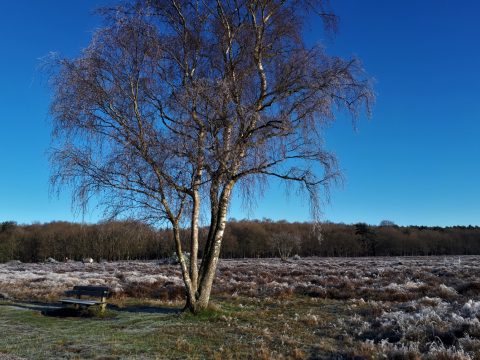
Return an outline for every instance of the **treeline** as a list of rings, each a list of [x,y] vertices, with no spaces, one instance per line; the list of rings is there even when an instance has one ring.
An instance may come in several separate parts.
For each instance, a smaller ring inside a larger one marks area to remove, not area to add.
[[[58,260],[70,259],[75,260],[80,260],[87,257],[91,257],[97,260],[102,259],[110,260],[133,259],[153,259],[162,256],[162,250],[167,244],[161,240],[160,233],[151,227],[142,223],[130,221],[118,221],[89,225],[65,222],[53,222],[44,224],[18,225],[13,222],[4,222],[0,228],[0,261],[17,260],[24,262],[36,262],[51,258]]]
[[[412,256],[435,255],[471,255],[480,254],[480,227],[474,226],[435,227],[417,226],[398,226],[390,221],[383,221],[378,227],[361,223],[350,225],[346,224],[324,223],[317,227],[310,223],[290,223],[283,221],[275,222],[265,221],[248,221],[230,222],[226,231],[223,252],[223,257],[263,257],[278,256],[281,251],[305,256],[350,257],[373,256]]]
[[[225,233],[221,257],[226,258],[263,257],[286,257],[296,254],[303,256],[329,256],[334,257],[440,255],[457,255],[480,254],[480,227],[452,227],[398,226],[386,220],[378,226],[374,226],[361,223],[352,225],[328,223],[315,226],[311,223],[292,223],[266,220],[240,221],[233,220],[229,222]],[[43,224],[19,225],[14,222],[0,222],[0,262],[19,260],[23,262],[36,262],[51,258],[61,261],[67,258],[77,260],[87,257],[92,257],[97,260],[156,259],[171,256],[174,250],[170,232],[135,221],[115,221],[89,225],[65,222],[54,222]],[[201,229],[200,239],[205,238],[207,229]],[[184,238],[187,239],[189,230],[185,230]]]

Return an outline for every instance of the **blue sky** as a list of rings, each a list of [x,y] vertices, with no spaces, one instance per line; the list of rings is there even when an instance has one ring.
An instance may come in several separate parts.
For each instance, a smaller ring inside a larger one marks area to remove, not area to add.
[[[480,175],[480,146],[478,140],[480,132],[480,57],[478,16],[480,4],[474,1],[456,2],[452,0],[408,1],[339,0],[331,2],[341,21],[339,33],[332,39],[323,39],[320,24],[313,22],[306,35],[307,42],[323,42],[330,53],[360,58],[369,74],[374,77],[377,100],[371,120],[360,119],[354,132],[349,118],[342,117],[326,132],[326,146],[336,153],[345,176],[344,186],[332,189],[330,203],[324,206],[324,220],[351,223],[362,221],[375,224],[386,218],[402,225],[480,225],[480,190],[478,186]],[[91,13],[97,6],[115,2],[103,0],[65,1],[47,0],[43,1],[5,2],[0,13],[0,29],[2,48],[0,65],[0,221],[13,220],[22,223],[68,220],[81,221],[82,217],[72,212],[68,191],[57,198],[49,195],[49,165],[45,154],[51,138],[48,117],[49,91],[39,67],[41,58],[53,50],[67,56],[74,56],[86,45],[101,20]],[[236,198],[231,208],[231,217],[269,218],[296,221],[309,221],[308,204],[292,194],[287,198],[277,183],[273,183],[254,209],[247,212]],[[98,220],[98,212],[93,211],[85,217],[85,221],[92,222]]]

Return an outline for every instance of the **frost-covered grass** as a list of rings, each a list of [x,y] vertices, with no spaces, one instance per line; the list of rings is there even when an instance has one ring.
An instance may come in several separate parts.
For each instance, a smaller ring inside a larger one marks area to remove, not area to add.
[[[158,358],[178,357],[209,358],[249,357],[258,358],[283,358],[368,359],[480,359],[480,256],[454,257],[373,258],[307,258],[285,262],[275,259],[221,260],[213,292],[214,302],[219,304],[217,315],[197,318],[120,312],[116,320],[54,319],[39,316],[35,326],[63,324],[68,334],[67,322],[93,322],[113,337],[120,330],[116,343],[120,358],[129,352],[124,347],[121,327],[108,328],[110,323],[133,322],[128,330],[138,335],[138,343],[130,356],[154,358],[160,346],[171,350]],[[181,276],[178,266],[160,264],[156,262],[125,261],[121,262],[84,264],[75,262],[40,264],[0,263],[0,293],[3,297],[19,300],[56,301],[66,289],[79,284],[109,285],[115,292],[112,302],[120,306],[136,303],[182,306],[183,294]],[[0,324],[2,334],[14,329],[14,333],[27,334],[20,319],[15,327],[14,317],[22,312],[7,310],[13,322]],[[9,353],[30,357],[28,347],[17,345]],[[185,325],[190,330],[186,336],[181,330]],[[48,355],[52,345],[47,344],[44,353]],[[10,345],[0,340],[0,349]],[[73,341],[78,347],[77,335],[73,334]],[[95,347],[95,341],[89,339],[89,346]],[[87,356],[88,348],[79,352]],[[5,312],[6,307],[0,306],[0,311]]]
[[[234,299],[216,296],[214,308],[197,316],[186,314],[154,314],[146,312],[133,312],[110,310],[110,315],[107,319],[87,318],[60,318],[44,316],[37,311],[0,304],[0,360],[3,353],[29,359],[253,359],[305,359],[314,356],[333,356],[343,345],[343,340],[338,338],[335,323],[337,315],[345,316],[347,307],[336,301],[295,297],[281,302],[238,297]]]

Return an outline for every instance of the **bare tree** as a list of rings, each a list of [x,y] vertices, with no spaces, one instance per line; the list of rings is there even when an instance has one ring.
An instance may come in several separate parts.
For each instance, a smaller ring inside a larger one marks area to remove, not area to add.
[[[393,221],[389,220],[382,220],[379,224],[380,227],[389,227],[396,226],[396,225]]]
[[[273,243],[279,255],[282,260],[287,260],[290,256],[293,250],[299,247],[300,243],[300,238],[297,234],[291,233],[281,232],[283,233],[277,233],[272,235]]]
[[[323,146],[324,126],[334,120],[338,110],[345,109],[354,115],[372,100],[370,84],[356,59],[345,60],[327,55],[321,46],[307,47],[301,37],[307,13],[316,13],[328,28],[334,27],[336,18],[321,1],[283,0],[190,0],[138,1],[106,12],[106,26],[97,31],[90,45],[76,59],[60,59],[53,82],[54,97],[51,109],[54,121],[52,156],[53,184],[71,186],[74,190],[74,199],[83,205],[93,196],[97,196],[112,216],[124,214],[158,222],[166,221],[171,228],[185,283],[187,298],[186,307],[195,313],[208,305],[225,229],[228,208],[234,187],[249,195],[261,190],[270,177],[297,184],[309,194],[313,214],[319,210],[320,191],[339,176],[335,159]],[[201,264],[198,259],[200,216],[203,211],[209,224]],[[183,255],[181,229],[189,229],[190,262]]]

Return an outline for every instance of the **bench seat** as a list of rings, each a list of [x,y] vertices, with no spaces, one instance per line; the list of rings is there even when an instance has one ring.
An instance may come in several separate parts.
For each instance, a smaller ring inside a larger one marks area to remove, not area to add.
[[[91,300],[73,299],[61,299],[60,301],[61,303],[76,304],[86,306],[88,306],[99,305],[103,303],[100,301]]]
[[[74,305],[77,309],[80,307],[87,307],[92,306],[99,305],[102,312],[105,310],[107,304],[106,299],[111,295],[111,291],[108,287],[102,286],[74,286],[72,290],[65,291],[65,294],[72,297],[75,296],[75,298],[68,298],[60,299],[61,303],[69,305]],[[91,298],[89,299],[82,299],[82,295]],[[95,299],[90,299],[93,298],[98,298],[101,300]]]

